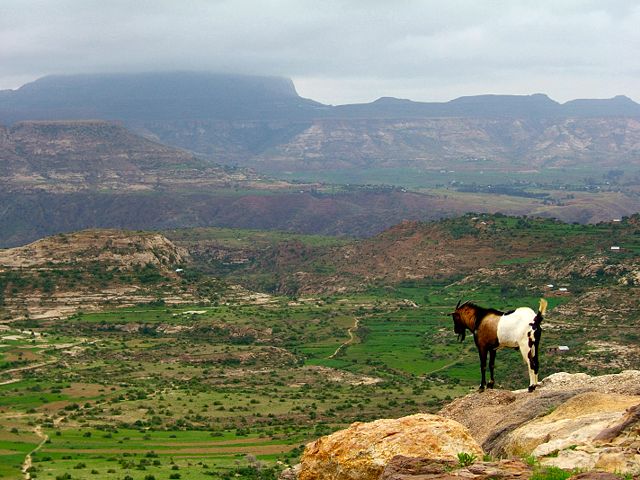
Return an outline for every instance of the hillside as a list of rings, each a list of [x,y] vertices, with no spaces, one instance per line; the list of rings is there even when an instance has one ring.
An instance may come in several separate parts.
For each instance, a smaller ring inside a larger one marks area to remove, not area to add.
[[[397,223],[399,219],[432,220],[476,209],[482,211],[553,216],[569,221],[593,222],[633,213],[640,208],[638,197],[611,189],[597,193],[559,190],[555,193],[530,196],[495,195],[483,192],[427,191],[408,191],[404,188],[381,185],[341,185],[281,181],[263,177],[248,170],[210,164],[187,152],[150,141],[117,124],[101,121],[42,121],[20,123],[0,129],[0,201],[4,207],[0,210],[0,246],[22,245],[46,235],[92,228],[148,229],[217,226],[239,228],[280,229],[299,233],[359,236],[373,235]]]
[[[82,309],[88,311],[103,308],[105,304],[122,305],[151,302],[162,296],[169,302],[181,303],[195,300],[194,291],[186,284],[181,286],[181,277],[175,271],[176,266],[187,264],[190,259],[188,253],[159,234],[113,230],[89,230],[45,238],[22,247],[0,250],[0,314],[2,318],[55,318],[64,316]]]
[[[167,231],[168,236],[193,252],[194,258],[213,267],[221,265],[220,260],[240,253],[250,261],[235,267],[237,277],[249,280],[252,273],[276,272],[282,282],[280,286],[283,290],[310,294],[348,289],[359,290],[378,285],[386,285],[429,278],[442,279],[458,278],[480,272],[482,276],[490,269],[499,270],[498,276],[506,281],[521,270],[527,270],[530,283],[535,278],[542,285],[582,276],[601,275],[603,269],[614,277],[612,281],[619,282],[625,274],[638,275],[638,263],[640,221],[637,214],[618,222],[608,222],[595,225],[571,225],[553,220],[523,217],[517,218],[502,215],[468,214],[461,217],[433,222],[404,221],[374,236],[336,246],[314,246],[295,239],[284,240],[265,249],[255,242],[242,246],[228,242],[214,230],[196,236]],[[620,251],[609,250],[612,245],[621,247]]]
[[[553,340],[571,345],[572,351],[564,356],[550,357],[547,361],[556,368],[562,368],[563,362],[578,362],[590,371],[639,365],[640,353],[633,330],[640,321],[637,310],[638,289],[640,285],[640,218],[636,215],[622,221],[595,225],[573,225],[545,219],[507,217],[502,215],[467,215],[462,217],[430,223],[403,222],[371,238],[340,243],[314,238],[273,238],[268,243],[260,232],[239,232],[231,237],[223,231],[212,230],[167,232],[168,237],[190,251],[195,263],[206,272],[250,288],[274,293],[325,298],[334,295],[390,296],[411,306],[439,308],[442,295],[452,299],[453,304],[462,298],[505,309],[527,303],[533,306],[542,295],[552,299],[556,305],[548,333]],[[616,358],[609,358],[606,368],[598,358],[611,350],[616,350]],[[579,340],[570,337],[579,330]]]
[[[89,190],[122,191],[135,191],[165,188],[220,186],[251,179],[246,173],[229,171],[217,166],[207,165],[190,153],[153,142],[134,134],[120,125],[103,121],[31,121],[18,123],[10,127],[0,127],[0,189],[4,192],[27,192],[31,191],[64,193]]]

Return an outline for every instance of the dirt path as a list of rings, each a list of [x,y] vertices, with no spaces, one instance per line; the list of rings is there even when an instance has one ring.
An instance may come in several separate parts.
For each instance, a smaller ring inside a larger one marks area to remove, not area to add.
[[[0,386],[9,384],[14,383],[15,383],[21,380],[20,378],[15,378],[0,382]]]
[[[49,436],[43,432],[41,426],[36,426],[33,430],[36,435],[41,439],[41,442],[31,451],[27,454],[24,461],[23,461],[21,470],[24,476],[24,480],[30,480],[31,476],[28,470],[29,470],[32,465],[32,455],[38,452],[45,444],[49,440]],[[64,414],[54,419],[53,423],[55,427],[58,427],[65,418]]]
[[[12,369],[5,370],[1,372],[0,373],[4,374],[31,370],[39,368],[56,363],[58,361],[56,360],[51,360],[53,361],[49,361],[36,364],[28,366],[14,368]]]
[[[39,368],[56,363],[58,361],[56,360],[51,360],[53,361],[42,362],[37,364],[5,370],[1,372],[0,373],[4,374],[31,370]]]
[[[42,430],[41,426],[36,426],[33,431],[40,439],[41,437],[41,442],[31,451],[27,454],[23,462],[22,467],[22,472],[24,476],[25,480],[30,480],[31,476],[29,470],[32,465],[32,455],[39,451],[44,445],[49,438]]]
[[[470,352],[472,348],[471,346],[467,346],[463,351],[463,353],[455,360],[449,363],[431,371],[425,373],[424,375],[428,375],[442,371],[447,369],[457,364],[463,360],[464,360],[465,356]]]
[[[349,339],[342,344],[336,349],[334,353],[326,358],[330,359],[334,358],[345,348],[352,344],[355,339],[354,331],[359,327],[360,318],[356,318],[354,324],[347,330],[348,336],[349,334]]]

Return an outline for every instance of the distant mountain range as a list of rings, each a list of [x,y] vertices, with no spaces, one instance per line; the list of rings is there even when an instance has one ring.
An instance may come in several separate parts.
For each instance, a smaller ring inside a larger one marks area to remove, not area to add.
[[[133,230],[215,225],[343,234],[369,234],[394,223],[399,216],[437,218],[459,207],[428,195],[404,192],[399,189],[353,189],[333,195],[316,191],[317,185],[298,183],[294,184],[266,179],[247,170],[211,164],[186,151],[157,143],[136,135],[121,125],[100,120],[23,121],[0,130],[0,247],[20,245],[45,235],[94,227],[125,227]]]
[[[447,102],[424,103],[387,97],[365,104],[330,106],[299,97],[291,80],[283,78],[186,72],[167,73],[50,76],[39,79],[16,90],[0,91],[0,123],[8,124],[25,120],[100,119],[118,121],[147,138],[202,154],[215,162],[248,166],[268,172],[371,167],[396,167],[446,168],[463,158],[483,158],[491,164],[482,169],[513,170],[532,168],[600,165],[615,167],[622,163],[640,163],[640,105],[623,96],[605,100],[575,100],[560,104],[543,94],[525,95],[486,95],[463,97]]]
[[[126,123],[144,121],[217,119],[226,120],[279,120],[331,118],[337,119],[362,118],[499,117],[527,118],[536,117],[565,117],[640,116],[640,105],[622,95],[610,99],[598,100],[588,99],[574,100],[561,104],[543,94],[525,95],[485,95],[461,97],[447,102],[418,102],[390,97],[383,97],[371,103],[332,106],[299,97],[291,80],[286,78],[187,72],[51,76],[44,77],[15,90],[0,91],[0,122],[11,123],[20,120],[49,119],[101,119],[120,120]]]

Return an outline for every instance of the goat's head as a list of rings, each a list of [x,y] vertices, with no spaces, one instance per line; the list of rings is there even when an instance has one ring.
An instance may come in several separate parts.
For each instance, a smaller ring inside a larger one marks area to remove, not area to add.
[[[466,303],[461,306],[461,298],[457,303],[455,311],[451,313],[454,323],[454,333],[458,334],[458,339],[460,342],[464,341],[466,334],[466,330],[467,326],[462,317],[463,313],[462,311]]]

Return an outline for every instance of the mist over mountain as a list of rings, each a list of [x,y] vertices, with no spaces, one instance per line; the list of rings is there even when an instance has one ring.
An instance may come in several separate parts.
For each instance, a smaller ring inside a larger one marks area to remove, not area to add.
[[[277,118],[297,117],[299,110],[312,110],[321,104],[299,97],[291,80],[287,78],[184,72],[129,74],[61,75],[43,77],[16,90],[0,91],[0,119],[6,123],[30,119],[104,119],[128,122],[159,120],[229,119],[272,117]]]
[[[297,119],[366,117],[371,118],[402,117],[483,117],[500,116],[517,117],[578,116],[640,116],[640,105],[623,96],[600,100],[574,100],[561,104],[543,94],[523,95],[483,95],[462,97],[446,102],[414,102],[410,100],[384,97],[370,103],[333,106],[325,105],[299,96],[292,81],[288,78],[194,72],[156,72],[158,73],[124,74],[57,75],[43,77],[16,90],[0,90],[0,121],[7,123],[29,119],[77,119],[100,118],[129,122],[154,120],[237,119]]]

